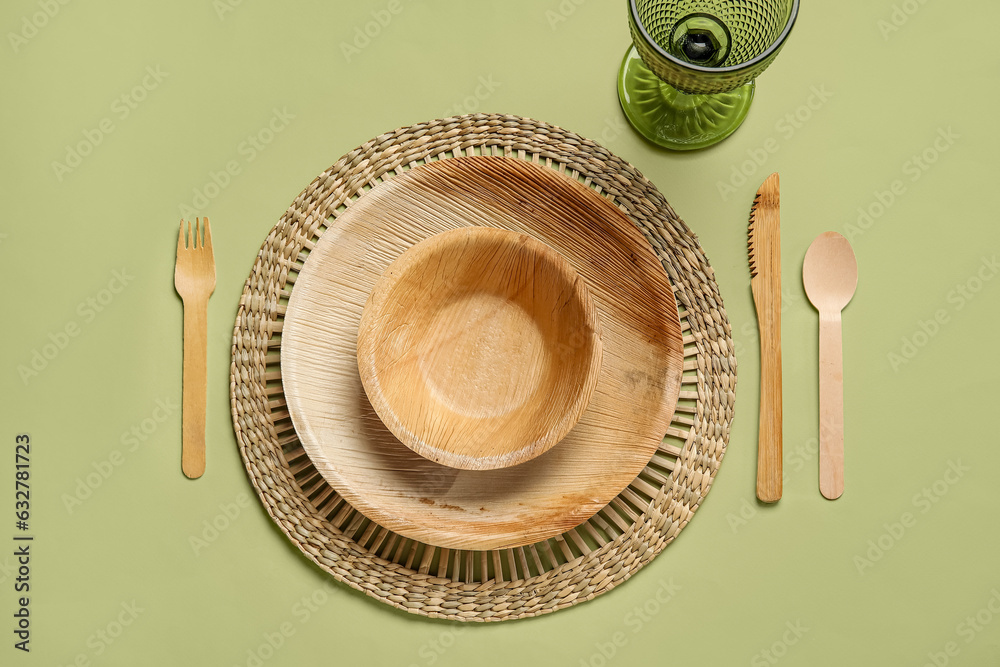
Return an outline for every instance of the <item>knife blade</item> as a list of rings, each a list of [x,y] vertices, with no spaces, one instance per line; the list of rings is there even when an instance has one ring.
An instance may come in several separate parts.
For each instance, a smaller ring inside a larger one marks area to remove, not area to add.
[[[763,183],[757,192],[750,212],[748,230],[748,254],[751,277],[751,289],[754,300],[759,328],[761,372],[758,450],[757,497],[764,502],[776,502],[782,496],[782,397],[781,330],[780,210],[779,175],[773,172]]]

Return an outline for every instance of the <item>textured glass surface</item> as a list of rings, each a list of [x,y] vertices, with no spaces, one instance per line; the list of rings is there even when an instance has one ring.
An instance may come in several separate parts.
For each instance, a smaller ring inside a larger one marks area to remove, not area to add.
[[[646,65],[661,78],[683,92],[702,94],[722,92],[733,89],[755,78],[770,64],[781,47],[786,28],[797,14],[798,0],[629,0],[629,11],[633,42]],[[711,16],[724,26],[731,39],[725,60],[710,67],[690,67],[685,62],[686,58],[670,40],[676,28],[693,14]],[[674,55],[675,59],[666,58],[664,52]]]
[[[691,13],[675,24],[670,33],[668,50],[672,55],[688,62],[707,67],[721,67],[730,54],[733,40],[728,28],[722,21],[713,16],[701,13]]]
[[[663,81],[646,66],[633,46],[622,61],[619,79],[619,95],[622,106],[631,124],[646,138],[660,146],[676,150],[690,150],[706,147],[720,141],[734,132],[745,118],[753,97],[754,85],[752,81],[727,92],[704,95],[684,94]]]
[[[746,62],[759,55],[775,42],[787,22],[792,6],[792,0],[695,0],[668,2],[661,0],[635,0],[639,23],[646,29],[653,41],[666,49],[674,26],[683,18],[692,13],[702,13],[715,17],[730,30],[733,41],[733,47],[727,59],[720,66],[726,67]]]
[[[633,46],[626,55],[619,72],[619,100],[631,124],[648,139],[664,147],[683,150],[710,146],[731,134],[744,120],[753,97],[753,81],[776,58],[797,17],[799,0],[627,0]]]

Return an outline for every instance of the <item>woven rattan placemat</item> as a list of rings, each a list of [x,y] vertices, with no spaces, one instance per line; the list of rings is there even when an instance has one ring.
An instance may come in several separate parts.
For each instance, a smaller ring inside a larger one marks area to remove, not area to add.
[[[733,413],[736,365],[730,326],[712,270],[696,238],[653,185],[633,167],[590,140],[546,123],[510,115],[478,114],[430,121],[384,134],[351,151],[313,181],[295,200],[265,240],[245,286],[236,320],[232,350],[231,389],[233,424],[248,474],[270,516],[299,549],[337,579],[384,602],[413,613],[457,620],[494,621],[535,616],[588,600],[622,582],[660,552],[690,520],[711,485],[727,446]],[[296,277],[319,237],[354,200],[396,175],[423,163],[466,155],[502,155],[533,161],[574,177],[620,206],[648,239],[672,281],[684,335],[685,373],[675,416],[659,450],[635,481],[594,517],[558,537],[521,548],[474,552],[439,548],[402,537],[365,518],[329,487],[312,465],[298,441],[287,410],[280,381],[280,336],[286,305]]]

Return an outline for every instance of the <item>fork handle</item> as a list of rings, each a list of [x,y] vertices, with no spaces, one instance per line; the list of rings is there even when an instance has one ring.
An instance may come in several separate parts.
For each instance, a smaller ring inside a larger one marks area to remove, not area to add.
[[[205,425],[207,382],[206,367],[207,345],[207,299],[190,298],[184,300],[183,381],[182,425],[182,470],[186,476],[193,479],[201,476],[205,469]]]

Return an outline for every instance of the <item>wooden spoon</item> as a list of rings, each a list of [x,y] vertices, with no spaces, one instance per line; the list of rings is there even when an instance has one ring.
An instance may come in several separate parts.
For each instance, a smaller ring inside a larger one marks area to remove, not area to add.
[[[842,496],[844,485],[843,382],[841,310],[851,301],[856,289],[859,274],[856,259],[848,240],[836,232],[825,232],[815,239],[806,253],[803,266],[803,284],[810,302],[818,309],[820,318],[819,341],[820,460],[820,490],[824,497],[833,500]]]

